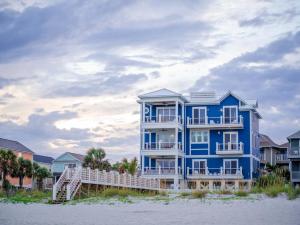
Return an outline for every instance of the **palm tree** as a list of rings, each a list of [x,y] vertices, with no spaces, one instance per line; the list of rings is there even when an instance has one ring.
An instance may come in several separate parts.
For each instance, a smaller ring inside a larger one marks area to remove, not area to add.
[[[135,175],[137,171],[138,167],[138,161],[136,157],[134,157],[130,162],[128,166],[128,173],[132,174],[130,175]]]
[[[9,175],[12,175],[15,167],[16,167],[16,156],[12,151],[8,151],[4,149],[0,149],[0,173],[2,174],[3,184],[2,182],[2,187],[7,191],[10,185],[8,180],[5,178]]]
[[[18,158],[16,166],[14,169],[13,173],[13,177],[18,177],[19,179],[19,187],[22,188],[23,186],[23,181],[25,177],[31,177],[32,175],[32,164],[30,160],[27,160],[21,157],[19,158]]]
[[[37,185],[39,190],[41,190],[43,186],[43,182],[45,178],[47,178],[51,176],[51,174],[47,168],[43,167],[38,167],[40,168],[37,168],[35,176],[36,176],[37,180]]]
[[[90,148],[92,149],[88,150],[86,157],[85,155],[83,166],[88,167],[89,167],[92,169],[106,170],[110,170],[111,166],[108,160],[104,160],[106,154],[104,150],[100,148],[98,149],[94,148]]]

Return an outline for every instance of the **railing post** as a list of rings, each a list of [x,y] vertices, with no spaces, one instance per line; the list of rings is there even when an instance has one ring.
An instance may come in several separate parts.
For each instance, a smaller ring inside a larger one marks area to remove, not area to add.
[[[224,173],[223,167],[220,167],[221,172],[220,170],[221,175],[225,174]]]
[[[219,151],[219,146],[217,141],[216,144],[216,151]]]
[[[189,176],[189,167],[187,167],[187,176]]]
[[[220,124],[223,124],[223,116],[220,116]]]
[[[159,172],[158,170],[159,173],[157,174],[161,175],[161,166],[159,166]]]
[[[71,194],[71,188],[69,183],[67,186],[66,200],[70,200]]]
[[[52,199],[55,201],[56,199],[56,184],[54,184],[53,187]]]
[[[208,175],[208,167],[206,167],[205,170],[205,175]]]

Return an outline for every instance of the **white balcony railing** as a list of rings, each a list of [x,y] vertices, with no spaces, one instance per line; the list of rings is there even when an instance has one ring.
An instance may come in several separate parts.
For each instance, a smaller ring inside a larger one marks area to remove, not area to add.
[[[182,124],[183,121],[182,120],[181,116],[177,116],[173,115],[174,116],[169,115],[171,116],[145,116],[145,118],[144,122],[147,123],[178,123]]]
[[[219,117],[210,117],[196,118],[192,118],[188,117],[187,120],[187,125],[208,126],[212,126],[210,127],[217,126],[243,126],[243,118],[242,116],[236,117],[225,117],[221,116]]]
[[[222,168],[224,167],[216,168],[207,168],[209,167],[201,168],[191,168],[187,167],[187,176],[191,178],[243,178],[242,167],[238,168]]]
[[[243,153],[244,148],[244,144],[242,142],[238,143],[233,143],[229,142],[225,143],[218,143],[217,141],[216,146],[216,153],[218,154],[222,154],[239,153]]]
[[[176,174],[176,168],[174,167],[145,167],[144,170],[144,175],[180,175],[182,174],[182,170],[179,166]]]
[[[292,157],[295,158],[296,156],[296,158],[300,157],[300,147],[291,147],[293,148],[289,148],[288,151],[288,157]]]
[[[288,158],[287,154],[276,154],[276,161],[287,161],[288,159]]]
[[[182,144],[179,142],[176,148],[176,143],[174,142],[152,142],[150,143],[145,143],[144,148],[144,150],[173,150],[177,149],[182,150]]]

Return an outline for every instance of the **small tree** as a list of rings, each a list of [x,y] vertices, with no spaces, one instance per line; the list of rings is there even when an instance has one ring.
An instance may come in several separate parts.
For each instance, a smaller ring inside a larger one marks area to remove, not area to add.
[[[83,166],[88,167],[89,167],[92,169],[106,170],[110,170],[111,168],[111,166],[108,160],[104,160],[106,154],[104,150],[100,148],[98,149],[94,148],[90,148],[92,149],[88,150],[86,157],[85,155]]]
[[[47,178],[51,176],[51,174],[47,168],[43,167],[38,167],[40,168],[37,168],[35,176],[36,176],[38,189],[41,190],[42,190],[43,186],[43,182],[45,178]]]
[[[0,172],[2,175],[3,182],[2,185],[3,189],[7,192],[9,187],[10,187],[9,181],[6,179],[8,175],[12,175],[15,167],[16,167],[16,156],[12,151],[8,151],[4,149],[0,149]]]
[[[128,166],[128,171],[131,175],[135,175],[137,171],[138,167],[138,161],[136,157],[134,157],[130,162]]]
[[[26,160],[21,157],[17,160],[16,168],[15,166],[12,176],[13,174],[13,177],[18,177],[19,179],[19,187],[22,188],[23,186],[23,181],[25,177],[31,177],[32,175],[32,164],[30,160]]]

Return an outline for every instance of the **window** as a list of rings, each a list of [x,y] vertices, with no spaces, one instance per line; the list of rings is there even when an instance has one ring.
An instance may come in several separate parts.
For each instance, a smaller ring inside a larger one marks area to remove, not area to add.
[[[162,108],[157,108],[157,114],[158,120],[159,122],[163,122],[174,121],[175,119],[175,109],[174,107],[170,108],[171,107],[163,107],[165,108],[160,107]]]
[[[208,143],[208,131],[191,131],[191,143]]]
[[[202,160],[204,159],[200,160],[193,160],[193,174],[205,174],[206,168],[206,160]]]
[[[204,107],[195,107],[194,106],[193,111],[192,117],[193,119],[192,123],[195,124],[206,124],[207,119],[206,114],[206,108]]]
[[[224,144],[224,149],[227,150],[237,150],[238,148],[238,133],[236,132],[224,132],[224,138],[223,136]]]
[[[75,163],[71,163],[69,164],[65,164],[64,167],[67,168],[75,168],[76,166],[76,164]]]
[[[162,160],[164,159],[159,159],[157,160],[156,161],[156,167],[159,168],[159,167],[164,168],[175,168],[175,160],[168,159]]]
[[[224,123],[227,124],[238,123],[238,117],[237,106],[225,106],[223,109],[223,113]]]
[[[225,172],[225,174],[235,174],[237,173],[238,165],[238,160],[236,159],[227,159],[225,160],[224,161],[224,165],[223,165]]]

